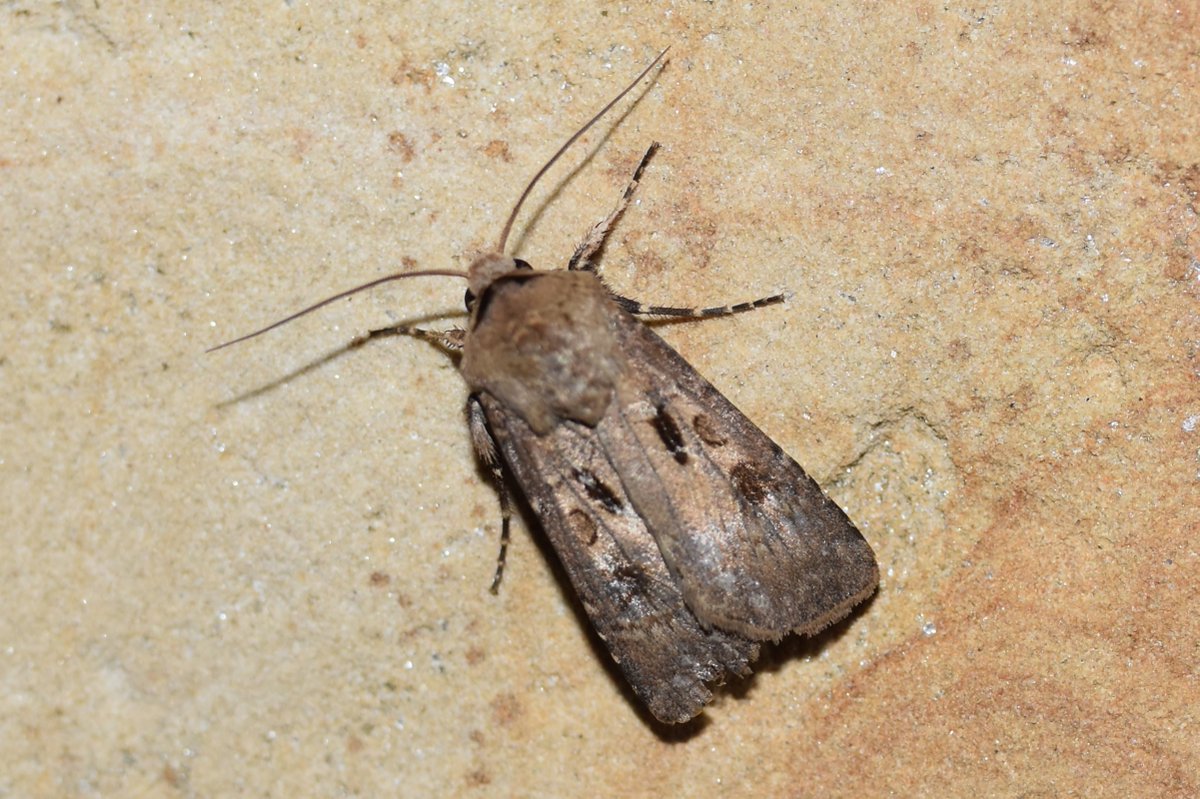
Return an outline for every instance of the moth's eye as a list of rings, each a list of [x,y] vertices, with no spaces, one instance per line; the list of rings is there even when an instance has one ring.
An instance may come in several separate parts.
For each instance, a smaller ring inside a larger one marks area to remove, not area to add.
[[[519,258],[514,260],[514,265],[516,269],[521,270],[533,270],[532,266],[527,262]]]
[[[467,310],[471,310],[476,300],[475,294],[468,288],[465,292],[464,297],[464,304]]]

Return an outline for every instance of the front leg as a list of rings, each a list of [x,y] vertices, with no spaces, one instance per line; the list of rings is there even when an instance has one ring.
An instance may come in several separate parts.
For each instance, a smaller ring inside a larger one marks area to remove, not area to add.
[[[789,295],[780,293],[745,302],[729,305],[704,308],[691,308],[650,305],[613,293],[612,298],[622,309],[635,316],[683,319],[703,319],[736,314],[780,303],[785,302]]]
[[[595,265],[590,261],[603,246],[612,228],[627,206],[652,155],[656,152],[660,145],[656,141],[650,145],[637,166],[618,203],[606,218],[594,225],[582,242],[578,245],[568,264],[568,270],[595,271]]]
[[[398,325],[389,327],[371,330],[354,341],[355,345],[362,344],[373,338],[394,335],[403,335],[427,341],[449,352],[461,352],[467,331],[457,328],[444,331],[439,331],[413,327],[406,325]]]

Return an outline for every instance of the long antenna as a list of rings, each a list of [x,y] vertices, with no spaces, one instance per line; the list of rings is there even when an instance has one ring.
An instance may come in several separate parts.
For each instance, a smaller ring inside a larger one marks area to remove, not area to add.
[[[210,353],[256,337],[338,300],[385,283],[405,278],[423,276],[447,276],[467,279],[467,273],[461,270],[449,270],[435,269],[410,272],[397,272],[373,280],[336,294],[303,309],[258,330],[207,349],[205,353]]]
[[[405,278],[423,276],[446,276],[468,279],[468,273],[461,270],[449,270],[436,269],[411,272],[397,272],[367,282],[329,297],[258,330],[207,349],[207,354],[245,341],[270,331],[338,300],[385,283]],[[497,252],[503,253],[510,232],[520,208],[537,182],[570,146],[637,85],[664,57],[669,49],[669,45],[623,90],[569,138],[535,175],[519,197],[504,227],[497,246]]]
[[[499,254],[504,252],[507,240],[520,208],[538,181],[570,146],[576,141],[642,80],[665,56],[670,47],[668,46],[625,88],[568,139],[541,168],[527,185],[514,206],[499,238],[496,250]]]

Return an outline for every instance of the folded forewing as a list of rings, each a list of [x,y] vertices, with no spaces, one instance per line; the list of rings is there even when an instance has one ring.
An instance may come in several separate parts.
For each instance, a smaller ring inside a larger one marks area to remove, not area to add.
[[[879,576],[872,549],[846,517],[804,470],[646,326],[622,312],[616,328],[629,370],[619,383],[618,397],[595,431],[635,512],[655,540],[670,572],[681,586],[686,604],[703,624],[758,640],[776,639],[790,632],[812,633],[837,620],[874,590]]]
[[[726,674],[746,674],[758,646],[740,635],[702,625],[690,610],[653,537],[626,492],[627,478],[623,478],[593,428],[564,420],[543,436],[536,436],[525,423],[485,393],[475,398],[483,407],[490,430],[505,461],[555,549],[593,625],[635,691],[660,721],[679,722],[693,717],[711,697],[705,682],[722,680]]]

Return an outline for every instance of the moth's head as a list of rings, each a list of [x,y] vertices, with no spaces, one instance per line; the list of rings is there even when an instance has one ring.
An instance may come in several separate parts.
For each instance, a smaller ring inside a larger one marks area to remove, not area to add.
[[[467,310],[472,311],[477,298],[481,297],[492,283],[503,275],[518,270],[532,270],[531,265],[523,260],[498,252],[485,252],[476,257],[470,266],[467,275],[468,287],[465,293],[464,302]]]

